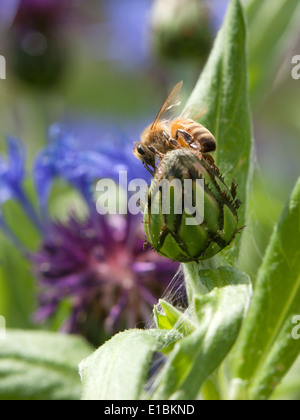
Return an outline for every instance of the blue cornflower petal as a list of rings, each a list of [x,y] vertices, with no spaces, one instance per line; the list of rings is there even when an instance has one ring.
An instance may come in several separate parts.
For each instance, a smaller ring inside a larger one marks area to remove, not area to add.
[[[7,176],[10,181],[18,183],[24,180],[25,174],[25,169],[26,153],[25,148],[23,143],[11,137],[7,137],[6,139],[8,158],[9,159],[8,166]]]
[[[142,178],[148,180],[149,176],[139,161],[132,154],[133,143],[127,140],[120,132],[116,136],[116,131],[112,127],[102,126],[100,132],[100,136],[98,142],[93,136],[93,142],[83,134],[80,138],[75,138],[65,127],[59,124],[54,124],[50,129],[49,134],[50,140],[49,145],[40,152],[35,160],[34,169],[34,178],[41,208],[46,214],[48,196],[55,177],[60,177],[68,182],[79,190],[88,202],[94,206],[92,199],[92,188],[95,181],[102,178],[110,178],[119,180],[119,170],[127,171],[129,180],[136,178]]]
[[[25,163],[26,157],[25,148],[23,143],[11,137],[6,137],[7,153],[7,158],[5,159],[0,155],[0,214],[1,212],[1,206],[8,200],[14,199],[20,202],[26,213],[33,223],[40,229],[41,229],[40,221],[34,209],[29,201],[23,188],[23,182],[26,174],[25,167]],[[8,227],[2,223],[2,228],[8,232]]]
[[[7,160],[0,156],[0,204],[2,204],[16,195],[16,191],[20,190],[25,174],[25,152],[23,144],[17,140],[10,137],[6,137],[7,153]]]
[[[88,149],[99,153],[107,159],[109,159],[112,165],[128,172],[128,179],[131,180],[137,178],[141,178],[150,183],[152,177],[137,158],[133,154],[134,142],[138,140],[142,131],[151,120],[151,115],[148,120],[142,121],[138,123],[130,121],[119,121],[118,126],[112,123],[89,119],[85,121],[80,120],[75,122],[71,119],[68,123],[68,125],[78,140],[76,145],[82,150]]]
[[[6,137],[7,155],[8,159],[4,159],[1,155],[0,158],[0,176],[8,174],[14,178],[17,178],[19,173],[22,176],[24,176],[25,159],[24,150],[23,144],[19,141],[11,137]],[[14,170],[16,172],[14,175]]]
[[[1,210],[1,206],[7,201],[11,199],[13,195],[12,192],[12,191],[7,184],[2,178],[1,180],[1,174],[0,177],[0,212]]]
[[[134,68],[138,65],[142,65],[149,61],[151,48],[150,43],[150,28],[148,22],[148,15],[151,9],[152,0],[127,0],[125,3],[118,0],[111,0],[108,2],[104,2],[103,6],[104,10],[104,19],[107,19],[106,31],[100,39],[104,40],[100,46],[102,54],[109,59],[120,61],[124,65],[130,68]]]
[[[209,7],[211,18],[211,23],[212,27],[216,32],[219,29],[223,21],[229,2],[229,0],[208,0],[210,1],[206,1],[208,7]]]

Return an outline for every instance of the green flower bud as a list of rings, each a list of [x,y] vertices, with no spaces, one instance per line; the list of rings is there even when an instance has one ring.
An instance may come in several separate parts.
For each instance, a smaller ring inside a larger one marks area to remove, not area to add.
[[[232,182],[231,189],[227,187],[217,167],[207,158],[201,158],[191,150],[185,149],[177,149],[166,154],[157,169],[149,190],[144,212],[144,223],[146,235],[149,242],[158,253],[175,261],[184,262],[198,261],[213,257],[230,243],[238,231],[238,218],[237,211],[241,201],[235,199],[236,193],[236,185]]]
[[[198,0],[156,0],[154,4],[151,16],[152,38],[153,46],[155,51],[160,58],[168,60],[190,60],[205,61],[210,50],[213,37],[208,8],[203,3]]]
[[[11,70],[23,83],[37,89],[45,89],[52,88],[60,83],[67,66],[68,54],[63,41],[50,34],[45,34],[34,31],[29,31],[20,39],[19,34],[12,34],[11,38],[10,51],[11,56],[10,58]]]

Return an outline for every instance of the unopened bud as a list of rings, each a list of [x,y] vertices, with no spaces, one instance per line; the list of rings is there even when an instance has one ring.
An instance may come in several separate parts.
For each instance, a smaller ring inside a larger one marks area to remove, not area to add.
[[[210,18],[208,9],[203,2],[196,0],[156,0],[153,7],[151,18],[151,22],[154,50],[160,58],[170,60],[184,60],[188,59],[204,61],[211,47],[213,37],[210,22]]]
[[[230,243],[238,231],[238,218],[237,211],[241,201],[235,199],[236,187],[233,182],[230,190],[226,185],[217,167],[212,163],[210,159],[202,158],[192,151],[185,149],[179,149],[167,153],[158,167],[150,187],[144,213],[144,223],[146,235],[149,242],[158,253],[173,260],[181,262],[199,261],[213,257]],[[168,184],[169,198],[166,192]]]

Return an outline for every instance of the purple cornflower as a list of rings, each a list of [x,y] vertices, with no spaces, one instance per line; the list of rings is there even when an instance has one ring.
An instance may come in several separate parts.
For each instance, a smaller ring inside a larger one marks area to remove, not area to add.
[[[97,179],[105,177],[117,178],[119,169],[128,170],[128,179],[148,176],[139,162],[132,157],[132,143],[127,141],[123,135],[114,133],[114,144],[107,140],[113,136],[107,127],[101,130],[102,138],[99,146],[94,150],[85,148],[89,143],[88,139],[84,142],[71,136],[65,129],[55,124],[50,130],[51,140],[48,146],[40,152],[36,159],[33,174],[40,208],[39,212],[33,208],[23,189],[23,182],[25,178],[24,162],[24,149],[21,142],[7,138],[9,160],[0,159],[0,190],[1,204],[8,200],[16,199],[21,203],[30,219],[37,226],[41,233],[41,243],[36,251],[23,250],[32,265],[34,274],[37,280],[38,300],[38,307],[34,317],[36,322],[45,321],[55,314],[63,302],[68,302],[71,312],[61,328],[66,332],[83,334],[95,343],[99,342],[100,332],[112,333],[120,329],[133,327],[150,319],[152,306],[163,293],[179,267],[150,249],[144,249],[143,228],[141,215],[112,215],[102,216],[97,213],[93,193],[93,184]],[[53,220],[49,214],[47,206],[49,195],[53,181],[58,177],[64,179],[80,192],[88,208],[84,216],[75,214],[71,209],[67,210],[67,221]],[[0,213],[0,225],[18,246],[18,241],[6,225]]]
[[[104,328],[110,333],[124,327],[128,328],[136,326],[140,321],[146,321],[151,318],[151,311],[158,297],[162,295],[176,269],[166,260],[159,256],[150,249],[144,250],[143,230],[141,221],[138,217],[130,215],[125,217],[116,215],[108,217],[101,217],[99,223],[91,217],[81,220],[71,215],[68,222],[64,224],[56,222],[49,226],[50,233],[39,251],[33,255],[32,259],[41,290],[39,297],[39,307],[35,319],[38,321],[46,319],[56,311],[59,304],[65,297],[70,300],[72,308],[72,314],[64,326],[65,331],[74,333],[79,332],[84,334],[98,323],[99,328],[99,320],[104,321]]]

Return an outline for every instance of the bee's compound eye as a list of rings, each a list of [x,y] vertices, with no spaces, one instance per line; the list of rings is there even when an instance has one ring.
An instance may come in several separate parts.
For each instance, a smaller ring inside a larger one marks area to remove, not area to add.
[[[145,153],[144,149],[142,145],[138,145],[137,148],[137,152],[141,155],[145,155]]]

